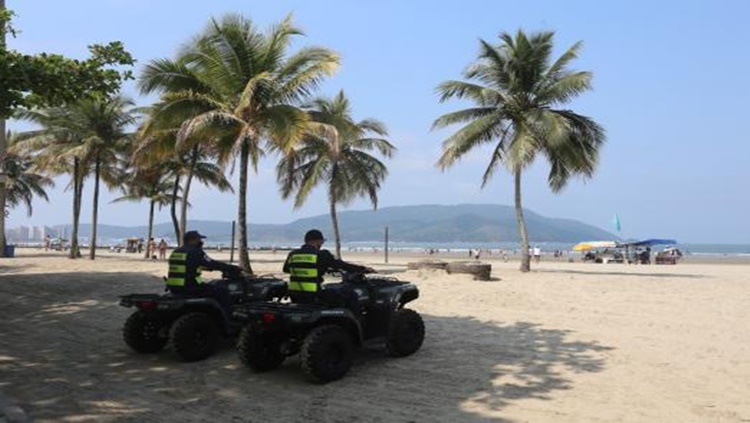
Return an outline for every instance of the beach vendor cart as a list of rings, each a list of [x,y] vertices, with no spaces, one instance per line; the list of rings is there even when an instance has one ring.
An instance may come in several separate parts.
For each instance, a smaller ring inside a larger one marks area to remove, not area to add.
[[[127,239],[126,250],[124,250],[128,253],[134,253],[138,252],[138,246],[143,243],[143,239],[139,238],[129,238]]]

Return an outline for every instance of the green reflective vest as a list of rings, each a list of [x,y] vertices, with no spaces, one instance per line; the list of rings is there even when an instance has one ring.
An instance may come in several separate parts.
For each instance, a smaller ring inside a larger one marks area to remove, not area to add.
[[[168,262],[169,267],[167,279],[167,286],[180,287],[184,287],[186,283],[187,273],[186,275],[187,267],[187,253],[178,251],[173,251],[170,256]],[[195,280],[196,284],[202,284],[203,282],[201,275],[201,268],[196,268]]]
[[[290,255],[288,264],[290,276],[290,281],[288,285],[289,291],[296,292],[317,292],[319,288],[320,276],[318,265],[318,254],[298,252]]]

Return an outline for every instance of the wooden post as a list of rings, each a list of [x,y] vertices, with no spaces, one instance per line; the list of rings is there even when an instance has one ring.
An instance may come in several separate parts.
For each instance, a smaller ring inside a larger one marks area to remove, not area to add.
[[[235,227],[236,223],[233,219],[231,229],[231,239],[230,260],[230,264],[233,263],[234,256],[235,242]]]
[[[385,258],[385,263],[388,264],[389,260],[389,228],[386,224],[385,229],[385,246],[384,250]]]

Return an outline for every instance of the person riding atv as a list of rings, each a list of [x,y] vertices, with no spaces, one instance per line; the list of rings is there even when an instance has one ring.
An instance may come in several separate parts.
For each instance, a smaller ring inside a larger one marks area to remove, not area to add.
[[[168,260],[169,269],[166,280],[167,290],[173,294],[188,295],[208,295],[214,297],[228,311],[230,304],[230,293],[226,285],[226,279],[221,279],[205,284],[201,276],[203,270],[209,270],[220,271],[224,274],[234,276],[241,276],[242,272],[239,267],[213,260],[203,251],[203,241],[205,237],[197,231],[187,231],[183,237],[183,245],[173,251]]]
[[[293,303],[323,303],[345,305],[354,311],[356,307],[356,297],[351,290],[351,286],[347,284],[330,284],[322,286],[325,273],[331,271],[343,271],[357,273],[371,273],[375,271],[371,268],[349,263],[334,257],[330,251],[322,249],[325,239],[321,231],[313,229],[305,233],[304,245],[290,252],[283,266],[283,272],[291,275],[288,287],[289,296]]]

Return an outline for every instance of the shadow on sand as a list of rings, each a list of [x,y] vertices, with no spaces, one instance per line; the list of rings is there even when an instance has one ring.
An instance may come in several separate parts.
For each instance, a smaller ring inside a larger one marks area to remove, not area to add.
[[[572,374],[603,371],[609,347],[579,339],[569,330],[542,327],[532,322],[484,322],[473,318],[425,315],[428,336],[421,351],[410,357],[398,359],[386,357],[381,349],[371,348],[359,352],[354,368],[344,380],[325,385],[308,384],[300,371],[297,358],[292,357],[277,371],[254,375],[239,364],[229,339],[218,354],[201,363],[177,363],[168,351],[152,355],[138,355],[127,349],[120,337],[121,326],[130,311],[117,306],[117,295],[132,292],[158,292],[159,283],[154,276],[136,273],[58,273],[54,274],[0,275],[0,372],[0,388],[35,420],[116,421],[148,422],[153,421],[207,421],[257,422],[278,421],[510,421],[502,417],[504,409],[527,399],[552,399],[557,392],[573,389]]]
[[[591,271],[587,271],[568,269],[534,269],[533,272],[546,273],[573,274],[578,275],[589,275],[593,276],[597,275],[618,276],[638,277],[645,278],[685,278],[698,279],[707,278],[708,276],[698,274],[680,273],[643,273],[619,271],[599,271],[595,270]]]

